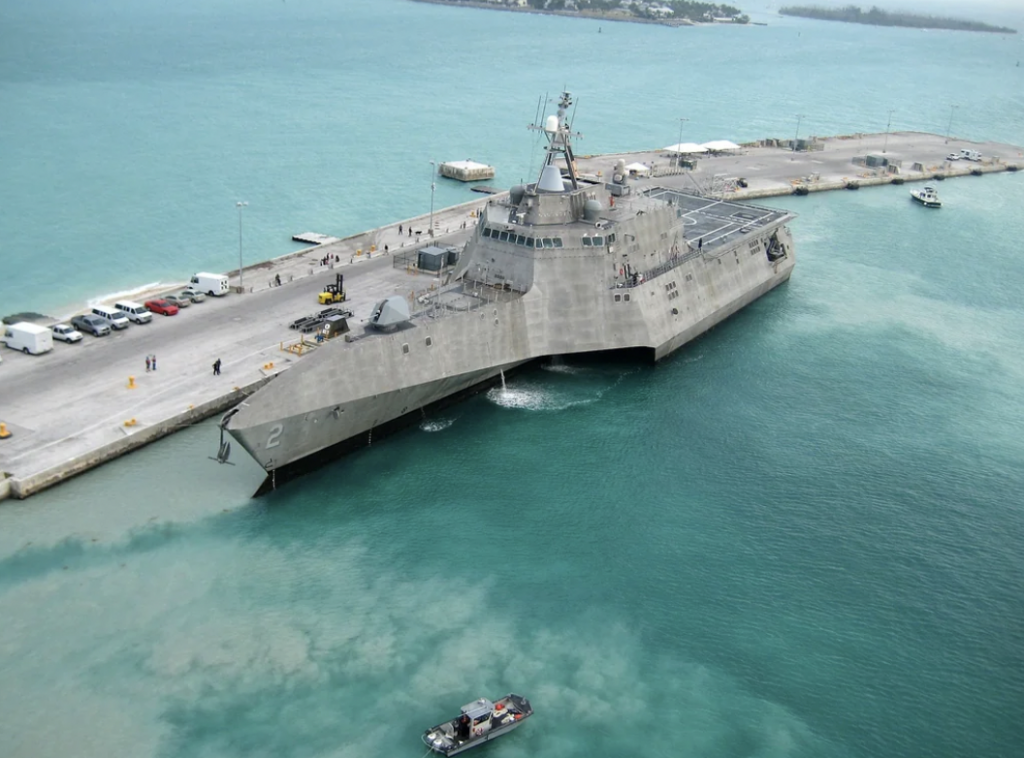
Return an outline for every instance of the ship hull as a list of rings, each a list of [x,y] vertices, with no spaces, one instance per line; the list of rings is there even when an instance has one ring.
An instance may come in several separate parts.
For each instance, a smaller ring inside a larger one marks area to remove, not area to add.
[[[328,442],[314,451],[280,466],[268,468],[268,473],[253,497],[259,497],[273,491],[279,486],[310,473],[355,451],[371,445],[423,421],[432,415],[502,383],[503,379],[512,375],[526,364],[511,364],[464,377],[454,384],[457,388],[446,394],[440,390],[441,381],[435,382],[435,387],[419,387],[417,394],[426,393],[437,398],[428,403],[381,422],[372,427],[353,430],[342,439]],[[255,459],[260,457],[257,440],[265,440],[279,422],[274,423],[232,433]],[[400,390],[390,400],[395,403],[404,401]],[[286,419],[284,423],[299,424],[300,418]]]

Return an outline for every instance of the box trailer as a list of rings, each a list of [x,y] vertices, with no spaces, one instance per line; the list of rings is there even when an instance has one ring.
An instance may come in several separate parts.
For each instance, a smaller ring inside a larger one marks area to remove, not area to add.
[[[53,346],[52,334],[49,328],[25,322],[19,322],[4,327],[4,332],[2,340],[8,348],[19,350],[27,354],[38,355],[52,350]]]
[[[202,292],[215,297],[226,295],[229,291],[228,276],[221,274],[200,272],[193,275],[190,280],[190,283],[195,290]]]

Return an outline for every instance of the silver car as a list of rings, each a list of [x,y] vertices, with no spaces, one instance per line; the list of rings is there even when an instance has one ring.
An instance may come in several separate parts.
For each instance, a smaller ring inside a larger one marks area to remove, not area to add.
[[[165,295],[162,299],[179,308],[179,309],[188,307],[192,302],[190,298],[185,297],[182,295]]]
[[[97,337],[109,335],[111,332],[110,326],[102,319],[97,316],[90,314],[75,315],[71,320],[71,325],[76,329],[82,332],[87,332]]]
[[[200,303],[206,300],[206,294],[192,288],[187,288],[179,294],[179,297],[187,299],[194,303]]]

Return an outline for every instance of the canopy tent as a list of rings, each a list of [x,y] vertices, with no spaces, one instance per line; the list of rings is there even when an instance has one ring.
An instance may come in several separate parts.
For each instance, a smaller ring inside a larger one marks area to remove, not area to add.
[[[651,168],[645,164],[637,162],[625,166],[626,171],[631,174],[634,174],[638,176],[649,176],[651,172]]]
[[[683,154],[702,153],[706,152],[708,150],[703,146],[692,142],[690,143],[680,143],[663,148],[667,152]]]
[[[718,140],[704,143],[700,146],[708,151],[715,152],[722,152],[735,150],[739,150],[740,146],[728,140]]]

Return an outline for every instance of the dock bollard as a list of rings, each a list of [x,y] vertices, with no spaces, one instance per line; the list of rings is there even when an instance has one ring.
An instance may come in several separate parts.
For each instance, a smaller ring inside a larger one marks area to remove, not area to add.
[[[0,439],[6,439],[12,436],[12,433],[8,430],[6,425],[4,422],[0,422]]]
[[[137,420],[134,417],[130,419],[125,421],[124,422],[124,426],[127,427],[133,427],[137,424]]]
[[[130,389],[134,389],[136,388],[134,376],[129,376],[128,379],[128,383],[127,388]]]

